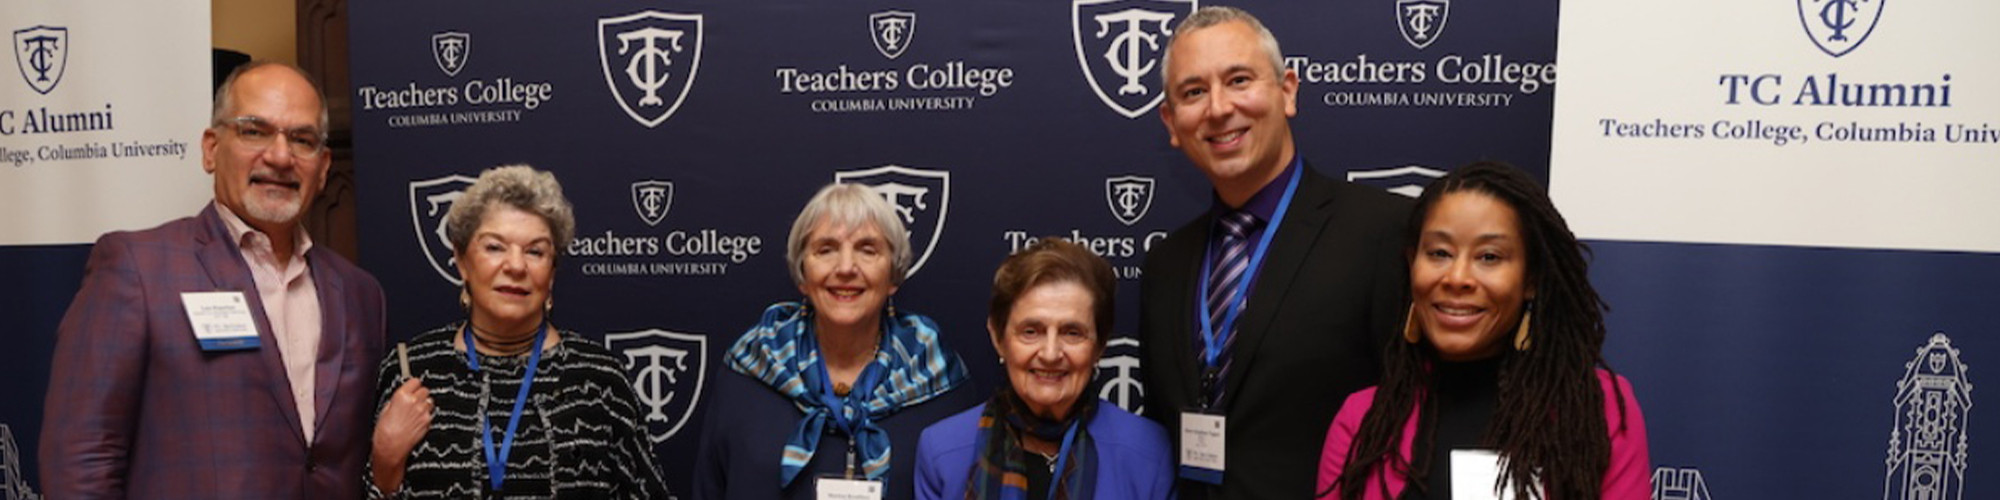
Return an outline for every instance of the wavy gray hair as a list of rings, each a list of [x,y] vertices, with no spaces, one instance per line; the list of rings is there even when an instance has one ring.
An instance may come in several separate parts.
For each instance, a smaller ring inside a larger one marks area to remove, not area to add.
[[[563,194],[561,185],[552,173],[538,170],[524,164],[495,167],[482,172],[478,179],[454,202],[445,217],[445,237],[457,254],[464,252],[489,209],[497,202],[540,217],[549,227],[556,245],[555,255],[560,256],[568,247],[574,235],[574,218],[572,206]]]
[[[823,221],[840,228],[863,223],[873,224],[883,235],[891,249],[892,255],[890,278],[891,284],[899,285],[905,280],[913,257],[907,231],[895,209],[887,200],[867,186],[853,183],[832,183],[821,188],[810,200],[795,220],[788,238],[786,256],[790,274],[796,286],[804,285],[803,261],[810,231]]]
[[[1173,84],[1167,71],[1171,66],[1171,44],[1190,32],[1234,21],[1244,22],[1256,32],[1261,46],[1269,55],[1275,75],[1282,76],[1286,72],[1281,49],[1273,33],[1253,15],[1239,8],[1226,6],[1208,6],[1199,9],[1178,23],[1168,46],[1169,50],[1163,51],[1161,55],[1160,75],[1163,92],[1170,92]],[[1162,102],[1170,106],[1174,99],[1168,98]]]

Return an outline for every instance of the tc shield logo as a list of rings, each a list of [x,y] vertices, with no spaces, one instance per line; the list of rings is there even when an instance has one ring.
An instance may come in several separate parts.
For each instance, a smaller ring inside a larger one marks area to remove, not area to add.
[[[1153,178],[1140,176],[1109,177],[1105,181],[1105,192],[1107,204],[1114,217],[1126,226],[1133,226],[1146,215],[1153,197],[1155,182]]]
[[[879,52],[885,57],[893,60],[900,56],[908,46],[913,37],[916,20],[916,14],[912,12],[898,11],[877,12],[870,16],[870,28],[873,41]]]
[[[637,397],[650,440],[654,443],[664,442],[682,429],[693,414],[702,392],[707,357],[706,336],[701,334],[670,332],[656,328],[631,332],[606,334],[607,348],[624,357],[624,369]]]
[[[19,71],[29,86],[39,93],[46,95],[58,85],[65,71],[68,51],[68,31],[66,27],[38,26],[14,31],[13,50]]]
[[[1347,175],[1348,181],[1377,187],[1393,193],[1413,198],[1419,197],[1432,181],[1443,176],[1447,172],[1416,165],[1383,169],[1350,171]]]
[[[655,226],[662,221],[671,206],[675,187],[671,181],[647,180],[632,183],[631,190],[633,205],[641,220],[645,222],[650,226]]]
[[[434,58],[440,70],[449,76],[455,77],[466,65],[470,49],[470,35],[462,32],[443,32],[432,35],[432,45]]]
[[[919,169],[893,165],[860,170],[835,172],[834,181],[840,183],[856,183],[866,185],[886,199],[895,209],[909,234],[909,240],[913,250],[918,250],[907,275],[914,276],[925,264],[935,248],[944,229],[949,201],[950,175],[948,171]]]
[[[1196,6],[1195,0],[1072,0],[1072,32],[1079,63],[1093,90],[1108,107],[1128,118],[1135,118],[1149,111],[1163,99],[1165,93],[1158,87],[1161,56],[1165,53],[1174,22],[1193,12]]]
[[[630,117],[647,128],[655,127],[673,115],[684,101],[699,69],[703,35],[703,15],[660,12],[648,10],[626,16],[598,19],[598,45],[602,70],[614,98]]]
[[[413,181],[409,183],[411,218],[416,237],[431,266],[440,276],[454,285],[462,285],[462,279],[458,276],[454,258],[455,252],[445,234],[444,218],[450,208],[477,178],[454,174],[431,179]]]
[[[1449,11],[1450,0],[1396,0],[1398,26],[1404,39],[1413,47],[1420,50],[1425,48],[1433,42],[1444,29]]]
[[[1136,414],[1143,414],[1144,388],[1140,380],[1141,374],[1140,341],[1129,337],[1111,338],[1107,343],[1104,355],[1100,357],[1097,365],[1101,379],[1100,398],[1113,403],[1126,411]]]
[[[1880,17],[1886,0],[1797,0],[1800,18],[1808,37],[1824,52],[1833,57],[1840,57],[1852,51],[1868,38]]]

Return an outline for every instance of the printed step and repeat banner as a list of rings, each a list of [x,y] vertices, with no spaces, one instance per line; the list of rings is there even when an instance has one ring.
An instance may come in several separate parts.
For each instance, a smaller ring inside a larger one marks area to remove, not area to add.
[[[2000,498],[1990,459],[1999,420],[1972,409],[2000,343],[1994,283],[2000,269],[2000,60],[1993,56],[2000,34],[1986,25],[2000,13],[1994,3],[1967,1],[1803,0],[1775,2],[1568,2],[1561,11],[1561,50],[1564,85],[1554,111],[1552,192],[1579,235],[1597,241],[1595,281],[1613,305],[1609,357],[1635,382],[1650,426],[1656,498],[1861,498],[1891,500]]]
[[[210,179],[200,167],[200,137],[210,115],[209,3],[205,0],[130,2],[93,0],[66,2],[0,2],[0,42],[10,53],[0,57],[0,168],[0,271],[8,285],[0,288],[0,316],[9,319],[0,354],[0,500],[40,499],[34,461],[57,326],[81,281],[91,242],[107,231],[142,229],[197,212],[212,195]]]
[[[992,272],[1004,256],[1044,236],[1076,240],[1108,259],[1121,277],[1117,327],[1101,365],[1105,399],[1135,410],[1144,396],[1134,337],[1140,265],[1148,247],[1210,206],[1207,181],[1170,143],[1160,119],[1160,54],[1175,24],[1198,5],[1192,0],[764,1],[350,3],[352,74],[362,262],[388,289],[392,337],[407,337],[462,317],[451,251],[438,228],[442,217],[479,170],[522,162],[557,173],[576,208],[577,241],[562,252],[555,289],[554,322],[607,341],[625,360],[671,486],[686,493],[706,404],[732,395],[703,392],[728,371],[721,355],[770,303],[802,298],[784,268],[788,227],[811,194],[828,182],[866,183],[895,204],[910,231],[917,264],[893,305],[936,317],[950,346],[972,365],[981,395],[995,387],[1001,373],[983,325]],[[1484,158],[1510,160],[1545,178],[1555,80],[1556,2],[1475,3],[1438,0],[1373,0],[1362,2],[1244,2],[1278,34],[1286,65],[1301,74],[1295,129],[1302,154],[1323,173],[1409,194],[1448,168]]]

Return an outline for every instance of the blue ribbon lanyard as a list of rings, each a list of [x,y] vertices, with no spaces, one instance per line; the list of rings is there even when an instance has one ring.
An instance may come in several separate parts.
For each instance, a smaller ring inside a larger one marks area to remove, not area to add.
[[[1245,270],[1246,275],[1236,284],[1237,296],[1243,298],[1242,302],[1228,305],[1220,325],[1215,323],[1203,297],[1210,290],[1214,247],[1209,244],[1202,262],[1200,287],[1196,292],[1196,304],[1205,345],[1203,355],[1204,366],[1211,369],[1216,367],[1216,362],[1227,339],[1218,337],[1229,333],[1243,310],[1242,304],[1247,303],[1247,292],[1259,269],[1273,239],[1287,213],[1299,183],[1304,166],[1295,162],[1288,184],[1271,221],[1265,228]]]
[[[1062,476],[1066,468],[1067,463],[1077,431],[1081,423],[1079,418],[1066,431],[1058,453],[1058,459],[1054,473],[1051,478],[1046,498],[1053,500],[1059,498],[1057,494]]]
[[[535,376],[543,350],[543,345],[548,327],[545,321],[535,334],[533,342],[532,353],[510,415],[502,445],[496,452],[488,417],[483,412],[477,416],[480,424],[491,489],[497,492],[504,481],[506,473],[505,464],[511,452],[519,422]],[[476,349],[469,322],[463,333],[469,366],[476,374],[480,369]]]

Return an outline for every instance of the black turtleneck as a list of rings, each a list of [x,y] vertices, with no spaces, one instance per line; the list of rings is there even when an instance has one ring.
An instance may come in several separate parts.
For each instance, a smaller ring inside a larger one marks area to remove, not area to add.
[[[1452,450],[1488,448],[1484,442],[1485,434],[1498,402],[1498,372],[1503,356],[1464,362],[1438,361],[1432,366],[1437,388],[1431,396],[1438,403],[1436,419],[1419,418],[1415,461],[1428,464],[1427,492],[1415,487],[1406,487],[1402,498],[1406,500],[1452,499],[1450,457]],[[1434,431],[1434,442],[1428,448],[1430,453],[1424,453],[1424,436]]]

